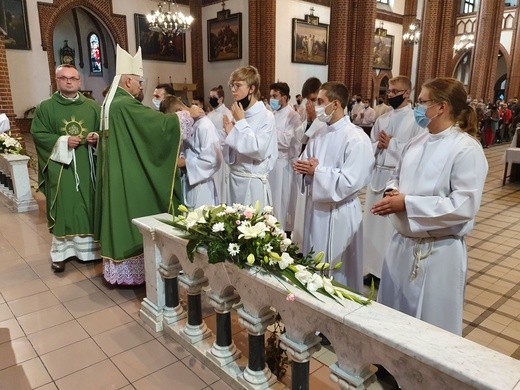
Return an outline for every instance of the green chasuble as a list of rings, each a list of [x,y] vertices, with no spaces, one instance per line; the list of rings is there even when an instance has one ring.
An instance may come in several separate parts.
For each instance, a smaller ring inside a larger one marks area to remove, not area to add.
[[[96,238],[100,239],[102,257],[116,261],[130,259],[143,253],[142,235],[132,223],[133,218],[168,212],[172,213],[176,211],[182,195],[180,179],[176,173],[181,134],[179,121],[177,115],[166,115],[143,105],[122,88],[118,87],[109,109],[109,129],[103,131],[98,144],[98,163],[96,207]]]
[[[60,163],[50,159],[54,147],[59,138],[66,135],[87,137],[88,133],[97,131],[99,127],[100,115],[100,107],[95,101],[86,98],[80,92],[77,100],[71,100],[64,97],[58,91],[48,99],[40,103],[36,109],[31,129],[38,156],[38,165],[39,187],[46,198],[46,208],[49,230],[57,237],[62,237],[80,235],[94,235],[94,185],[91,173],[95,173],[95,167],[91,167],[87,142],[83,142],[75,149],[76,171],[78,178],[75,177],[74,160],[67,164]],[[77,180],[79,178],[79,186],[76,190]]]

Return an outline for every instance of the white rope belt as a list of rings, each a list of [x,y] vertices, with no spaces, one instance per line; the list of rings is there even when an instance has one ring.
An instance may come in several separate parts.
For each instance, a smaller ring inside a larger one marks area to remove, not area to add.
[[[269,205],[271,204],[270,199],[270,187],[268,179],[268,174],[256,174],[239,171],[231,170],[230,173],[237,176],[247,178],[257,179],[261,181],[263,183],[264,195],[264,200],[263,204],[265,205]]]

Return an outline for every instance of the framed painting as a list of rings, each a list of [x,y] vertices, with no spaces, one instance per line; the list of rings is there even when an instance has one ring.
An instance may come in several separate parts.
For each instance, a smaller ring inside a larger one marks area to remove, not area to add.
[[[26,0],[0,0],[0,26],[6,33],[4,40],[6,49],[14,49],[27,50],[31,49],[27,15]]]
[[[230,14],[230,10],[222,10],[217,13],[217,18],[211,19],[207,21],[208,62],[242,59],[242,13]]]
[[[307,14],[305,20],[293,18],[292,35],[292,62],[297,63],[301,63],[323,65],[327,65],[328,61],[328,51],[329,25],[320,23],[318,18]]]
[[[386,70],[391,70],[393,62],[393,56],[394,36],[389,35],[381,36],[376,34],[374,35],[373,48],[373,68],[381,69]]]
[[[142,56],[143,60],[153,60],[177,62],[186,62],[186,47],[185,34],[182,34],[170,36],[165,35],[159,32],[149,31],[148,22],[144,14],[134,14],[134,18],[136,35],[136,50],[141,46]]]

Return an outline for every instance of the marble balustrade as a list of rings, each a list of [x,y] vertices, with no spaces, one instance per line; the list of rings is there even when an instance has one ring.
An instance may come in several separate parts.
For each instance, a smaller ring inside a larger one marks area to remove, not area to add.
[[[365,307],[347,300],[342,304],[323,296],[316,299],[307,293],[264,273],[239,269],[231,263],[208,264],[203,252],[196,254],[193,264],[186,256],[186,241],[178,236],[179,232],[159,220],[172,218],[167,214],[139,218],[132,221],[143,235],[146,273],[146,297],[142,303],[140,314],[144,322],[157,332],[163,331],[172,337],[233,388],[263,389],[276,386],[276,378],[270,372],[263,359],[263,337],[267,326],[273,323],[276,312],[280,314],[286,330],[279,340],[293,362],[293,380],[301,381],[292,388],[305,388],[305,374],[308,382],[308,364],[312,354],[320,349],[318,331],[326,335],[334,348],[338,361],[330,366],[331,377],[341,389],[364,389],[376,380],[374,364],[382,365],[393,374],[402,389],[520,389],[520,362],[500,353],[374,302]],[[228,316],[233,307],[238,312],[239,322],[249,331],[249,357],[244,357],[232,342]],[[200,315],[200,295],[203,288],[217,314],[217,338],[206,326]],[[184,312],[178,298],[177,283],[188,290],[188,313]],[[287,301],[288,290],[296,296],[295,301]]]
[[[5,200],[10,210],[17,212],[25,212],[38,209],[38,206],[32,194],[28,170],[29,157],[24,155],[4,154],[0,154],[0,197]]]

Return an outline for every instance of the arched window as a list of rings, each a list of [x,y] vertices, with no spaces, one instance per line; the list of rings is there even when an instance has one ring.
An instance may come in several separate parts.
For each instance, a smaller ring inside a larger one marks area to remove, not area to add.
[[[99,36],[95,33],[90,33],[88,36],[88,43],[90,62],[90,71],[91,75],[102,75],[103,73],[102,69],[101,52],[100,41]]]
[[[476,1],[474,0],[464,0],[462,4],[462,13],[464,14],[476,12]]]

